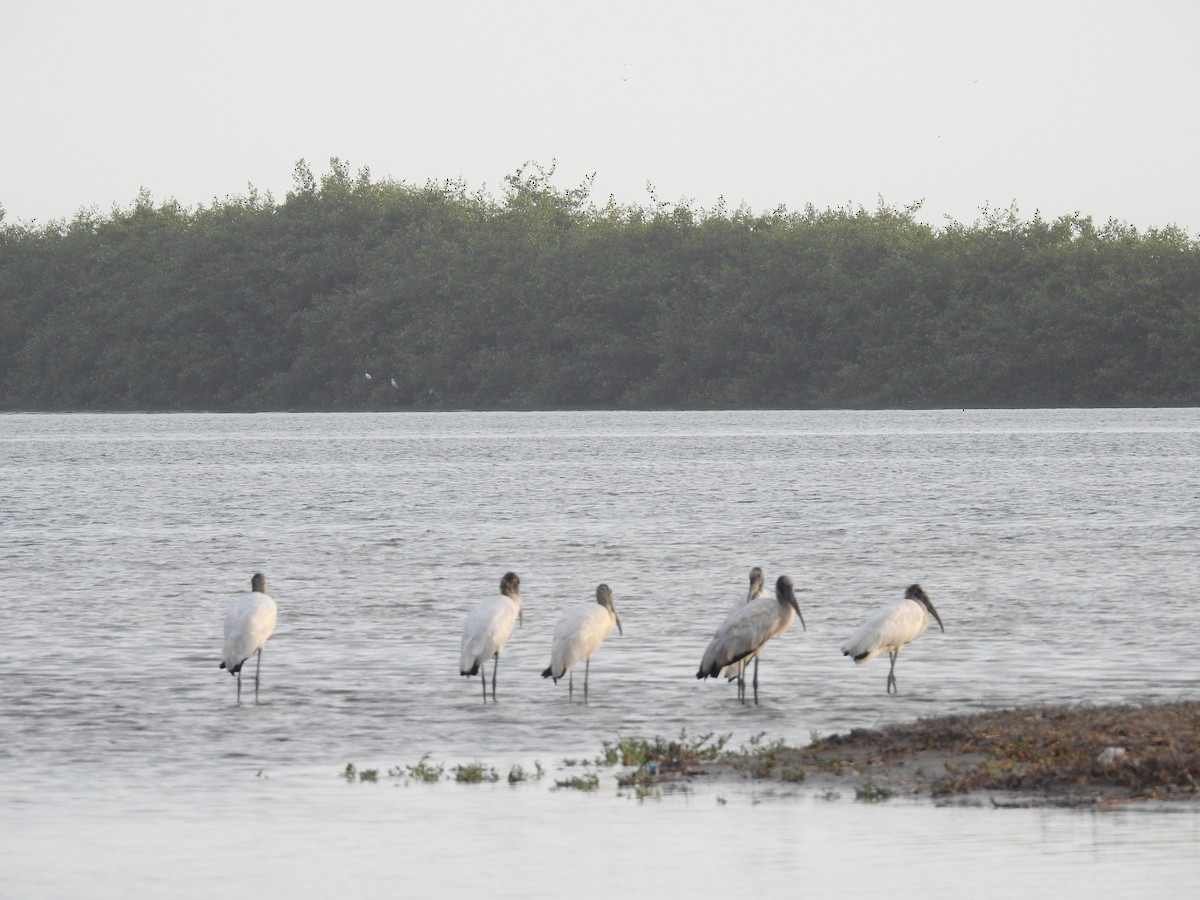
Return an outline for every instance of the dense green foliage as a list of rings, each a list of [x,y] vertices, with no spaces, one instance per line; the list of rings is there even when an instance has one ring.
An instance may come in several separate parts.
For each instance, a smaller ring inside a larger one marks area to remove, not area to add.
[[[1200,405],[1200,245],[1176,227],[1141,232],[1116,221],[1097,228],[1088,217],[1020,221],[1014,211],[986,212],[978,223],[930,228],[907,210],[703,211],[687,205],[597,206],[587,186],[560,191],[541,168],[529,165],[508,178],[500,200],[453,183],[420,187],[356,176],[337,159],[319,180],[302,161],[284,203],[254,192],[193,210],[141,196],[130,208],[36,227],[0,220],[0,408],[11,410],[229,410],[278,409],[887,407],[1106,405]]]

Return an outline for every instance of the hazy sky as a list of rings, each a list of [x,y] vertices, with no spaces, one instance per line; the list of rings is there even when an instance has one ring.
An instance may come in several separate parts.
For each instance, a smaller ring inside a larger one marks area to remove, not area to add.
[[[1200,233],[1200,5],[1193,0],[918,2],[657,2],[653,0],[586,2],[297,2],[130,0],[0,0],[0,199],[10,223],[69,218],[83,207],[129,206],[141,187],[189,206],[247,192],[249,182],[283,200],[300,157],[320,175],[336,155],[352,168],[414,184],[457,178],[499,196],[503,177],[529,160],[557,164],[556,185],[570,188],[594,172],[593,199],[648,204],[650,183],[660,200],[753,208],[924,203],[922,219],[975,222],[982,208],[1017,205],[1022,218],[1077,212],[1145,227],[1175,224]]]

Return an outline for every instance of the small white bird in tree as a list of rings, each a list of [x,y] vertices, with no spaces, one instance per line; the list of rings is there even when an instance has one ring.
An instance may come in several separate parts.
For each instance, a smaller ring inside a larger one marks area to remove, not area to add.
[[[550,677],[556,682],[566,674],[569,680],[569,699],[573,699],[573,665],[585,660],[584,702],[587,702],[590,659],[614,627],[623,635],[620,619],[615,609],[613,593],[607,584],[600,584],[596,591],[596,602],[575,608],[564,614],[557,623],[553,635],[551,664],[542,673],[543,678]]]
[[[945,629],[939,615],[921,584],[911,584],[902,599],[884,606],[871,615],[855,633],[841,648],[844,655],[851,656],[856,663],[863,663],[887,650],[891,663],[887,679],[887,693],[898,692],[894,671],[897,658],[901,649],[926,630],[931,614],[936,620],[944,634]]]
[[[519,591],[520,579],[514,572],[508,572],[502,578],[500,584],[500,594],[481,601],[467,616],[462,634],[460,650],[460,674],[469,677],[479,674],[483,685],[483,698],[487,701],[487,684],[485,664],[489,658],[493,658],[492,700],[496,701],[496,677],[499,653],[505,645],[518,621],[523,625],[523,609]]]
[[[276,627],[277,605],[267,593],[266,579],[260,572],[252,576],[251,594],[241,596],[232,603],[226,614],[224,622],[224,651],[220,668],[226,669],[237,678],[237,699],[240,704],[241,673],[244,663],[252,655],[256,655],[255,686],[255,701],[258,703],[262,649]]]
[[[732,612],[718,630],[706,649],[696,677],[702,679],[718,676],[723,668],[757,657],[764,647],[772,638],[784,633],[799,615],[802,626],[806,628],[795,594],[793,580],[787,575],[778,577],[775,596],[769,595],[752,600]],[[755,705],[758,701],[757,691],[758,682],[756,665],[753,683]],[[746,702],[742,690],[742,703]]]

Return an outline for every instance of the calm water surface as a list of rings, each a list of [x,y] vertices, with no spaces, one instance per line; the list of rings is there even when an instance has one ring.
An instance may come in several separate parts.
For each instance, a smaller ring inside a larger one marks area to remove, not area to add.
[[[1179,890],[1200,876],[1200,828],[1195,811],[1090,813],[865,805],[737,784],[642,803],[616,795],[609,772],[598,795],[549,789],[564,758],[593,757],[616,736],[731,734],[734,747],[758,734],[803,743],[813,734],[1018,703],[1169,700],[1197,696],[1200,664],[1191,649],[1200,585],[1200,410],[80,416],[0,416],[0,896],[203,896],[247,888],[287,897],[461,886],[515,897],[565,878],[575,896],[610,896],[614,890],[735,889],[790,896],[801,883],[834,894],[871,867],[919,873],[892,885],[892,893],[936,894],[971,884],[976,895],[1122,893],[1122,885]],[[737,705],[732,686],[693,678],[703,647],[755,564],[795,579],[808,630],[793,629],[763,654],[759,708]],[[568,705],[565,689],[541,678],[556,617],[566,606],[589,601],[599,581],[612,585],[624,628],[594,658],[589,707]],[[914,580],[924,584],[947,624],[907,648],[897,668],[901,695],[885,696],[886,661],[854,667],[837,650],[856,623]],[[500,659],[498,705],[481,704],[478,685],[456,675],[462,616],[509,568],[520,573],[527,619]],[[257,570],[268,574],[280,624],[263,657],[263,704],[235,706],[233,680],[217,669],[224,609]],[[348,784],[336,776],[343,767],[414,765],[425,754],[446,765],[482,760],[499,771],[539,761],[553,773],[536,785]]]

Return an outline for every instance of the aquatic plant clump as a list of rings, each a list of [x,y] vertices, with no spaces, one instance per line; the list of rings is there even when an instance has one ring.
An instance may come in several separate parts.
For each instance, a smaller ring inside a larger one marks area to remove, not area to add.
[[[347,763],[346,767],[342,770],[341,775],[345,780],[352,783],[356,780],[362,782],[376,782],[378,779],[378,770],[374,768],[368,769],[359,769],[352,763]]]
[[[539,781],[545,776],[545,770],[539,761],[534,760],[534,769],[531,773],[518,763],[513,765],[508,775],[507,779],[510,784],[518,784],[530,781]]]
[[[494,769],[481,762],[476,762],[468,764],[455,766],[454,773],[455,781],[461,783],[473,783],[494,782],[498,781],[500,777]]]
[[[574,776],[564,780],[556,780],[555,785],[555,789],[571,789],[583,791],[595,791],[599,789],[599,776],[595,773],[588,773],[582,776]]]
[[[596,763],[605,765],[650,766],[657,769],[686,770],[701,763],[715,760],[720,757],[731,735],[716,736],[711,732],[691,739],[684,730],[676,741],[659,737],[649,740],[637,738],[623,738],[611,743],[603,742],[603,753]]]
[[[419,782],[428,783],[435,783],[441,780],[445,768],[443,764],[434,765],[429,763],[430,754],[426,752],[416,764],[409,766],[398,766],[388,770],[388,774],[393,777],[406,777]]]

